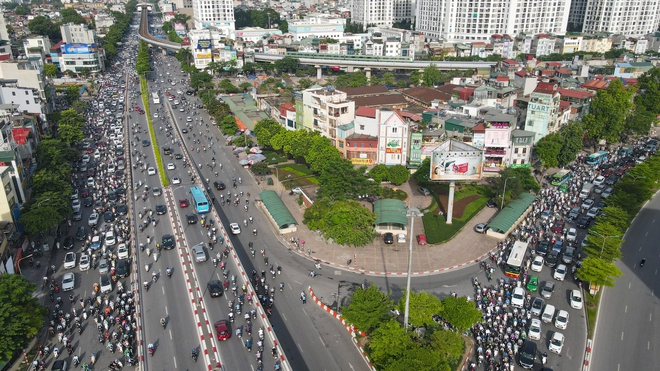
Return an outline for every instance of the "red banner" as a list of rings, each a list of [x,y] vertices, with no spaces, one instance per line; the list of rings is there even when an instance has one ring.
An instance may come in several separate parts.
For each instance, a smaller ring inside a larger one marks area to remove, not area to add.
[[[18,145],[22,145],[26,144],[26,138],[29,133],[30,133],[30,129],[28,128],[14,128],[12,129],[12,133],[14,140],[14,142]]]

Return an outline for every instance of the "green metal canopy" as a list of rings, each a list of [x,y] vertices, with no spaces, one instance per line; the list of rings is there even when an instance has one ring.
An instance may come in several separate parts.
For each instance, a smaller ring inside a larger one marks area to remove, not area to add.
[[[268,211],[275,221],[279,228],[287,228],[292,225],[296,225],[298,224],[286,206],[278,195],[274,190],[264,190],[259,195],[263,203]]]
[[[376,225],[385,224],[398,224],[408,226],[408,219],[406,215],[407,211],[405,202],[397,199],[380,199],[374,202],[374,211],[376,214]]]
[[[514,200],[507,204],[492,221],[487,224],[489,228],[498,232],[503,233],[509,230],[522,215],[528,207],[532,204],[535,199],[535,195],[528,193],[521,193],[516,200]]]

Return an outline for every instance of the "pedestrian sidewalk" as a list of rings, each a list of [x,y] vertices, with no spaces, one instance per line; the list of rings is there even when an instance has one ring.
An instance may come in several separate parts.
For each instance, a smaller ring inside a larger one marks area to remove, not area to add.
[[[325,264],[344,269],[357,271],[373,275],[406,275],[408,268],[409,240],[404,244],[385,245],[381,236],[377,237],[374,242],[363,247],[350,247],[329,243],[318,233],[310,230],[302,223],[305,207],[298,205],[297,197],[290,196],[273,175],[274,185],[270,186],[261,181],[260,187],[264,190],[269,189],[274,190],[281,195],[282,200],[298,223],[298,232],[280,236],[280,242],[293,251],[309,259],[319,261]],[[492,208],[484,208],[451,240],[443,244],[418,246],[414,236],[424,233],[422,218],[416,218],[413,232],[407,237],[413,239],[412,275],[434,274],[463,267],[481,260],[496,246],[497,240],[482,234],[472,231],[476,224],[490,221],[497,211]],[[406,201],[407,205],[426,207],[431,204],[431,197],[421,195],[412,180],[398,187],[411,195]],[[298,249],[289,242],[292,236],[305,242]],[[349,260],[353,261],[348,265]]]

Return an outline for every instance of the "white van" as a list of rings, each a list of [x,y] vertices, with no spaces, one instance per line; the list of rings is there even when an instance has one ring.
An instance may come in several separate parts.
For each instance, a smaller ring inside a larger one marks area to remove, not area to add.
[[[555,312],[555,308],[552,304],[547,304],[541,316],[542,321],[545,323],[551,323],[554,317]]]

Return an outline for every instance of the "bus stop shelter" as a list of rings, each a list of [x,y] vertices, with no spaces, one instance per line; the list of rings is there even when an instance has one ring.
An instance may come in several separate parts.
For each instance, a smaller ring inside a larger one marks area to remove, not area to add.
[[[488,224],[487,235],[500,239],[504,239],[526,216],[531,210],[531,206],[536,197],[530,193],[521,193],[516,200],[509,202]]]
[[[280,234],[290,233],[297,231],[297,222],[275,190],[264,190],[259,195],[260,199],[257,204],[263,209],[271,222],[276,227]]]

